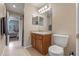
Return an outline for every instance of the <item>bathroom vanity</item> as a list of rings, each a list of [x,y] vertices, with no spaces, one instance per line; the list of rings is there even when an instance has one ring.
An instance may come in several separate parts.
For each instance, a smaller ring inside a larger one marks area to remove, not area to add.
[[[51,32],[32,32],[31,35],[32,47],[36,49],[38,51],[44,55],[46,55],[48,52],[48,48],[51,44]]]

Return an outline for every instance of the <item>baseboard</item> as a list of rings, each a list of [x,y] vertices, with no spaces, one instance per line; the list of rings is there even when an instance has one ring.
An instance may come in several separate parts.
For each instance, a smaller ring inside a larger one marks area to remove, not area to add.
[[[27,46],[23,48],[28,48],[33,46],[31,45]]]

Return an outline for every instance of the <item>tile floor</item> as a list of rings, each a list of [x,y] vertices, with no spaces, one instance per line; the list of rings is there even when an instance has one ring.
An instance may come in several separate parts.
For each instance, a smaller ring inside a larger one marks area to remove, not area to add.
[[[10,46],[4,46],[6,47],[2,48],[1,53],[0,51],[1,56],[42,56],[42,54],[41,54],[33,48],[32,47],[28,48],[21,47],[20,41],[12,41],[14,42],[10,42],[9,45]],[[1,46],[0,45],[0,47],[1,47]]]
[[[5,45],[5,36],[2,36],[2,38],[0,38],[0,55],[2,55]]]

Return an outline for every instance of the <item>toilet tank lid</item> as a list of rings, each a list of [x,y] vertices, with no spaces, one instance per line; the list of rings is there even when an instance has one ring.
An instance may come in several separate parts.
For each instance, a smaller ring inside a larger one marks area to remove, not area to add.
[[[53,36],[57,36],[64,37],[69,37],[69,35],[65,34],[53,34]]]

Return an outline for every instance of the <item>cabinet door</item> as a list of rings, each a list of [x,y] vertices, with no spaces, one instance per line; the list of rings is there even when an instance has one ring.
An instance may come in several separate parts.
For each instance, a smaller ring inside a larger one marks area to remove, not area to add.
[[[35,43],[36,35],[32,33],[31,35],[32,47],[35,48]]]
[[[38,35],[36,41],[36,49],[40,52],[42,53],[42,36]]]
[[[51,44],[51,35],[44,35],[43,38],[43,53],[44,55],[48,53],[48,49]]]

